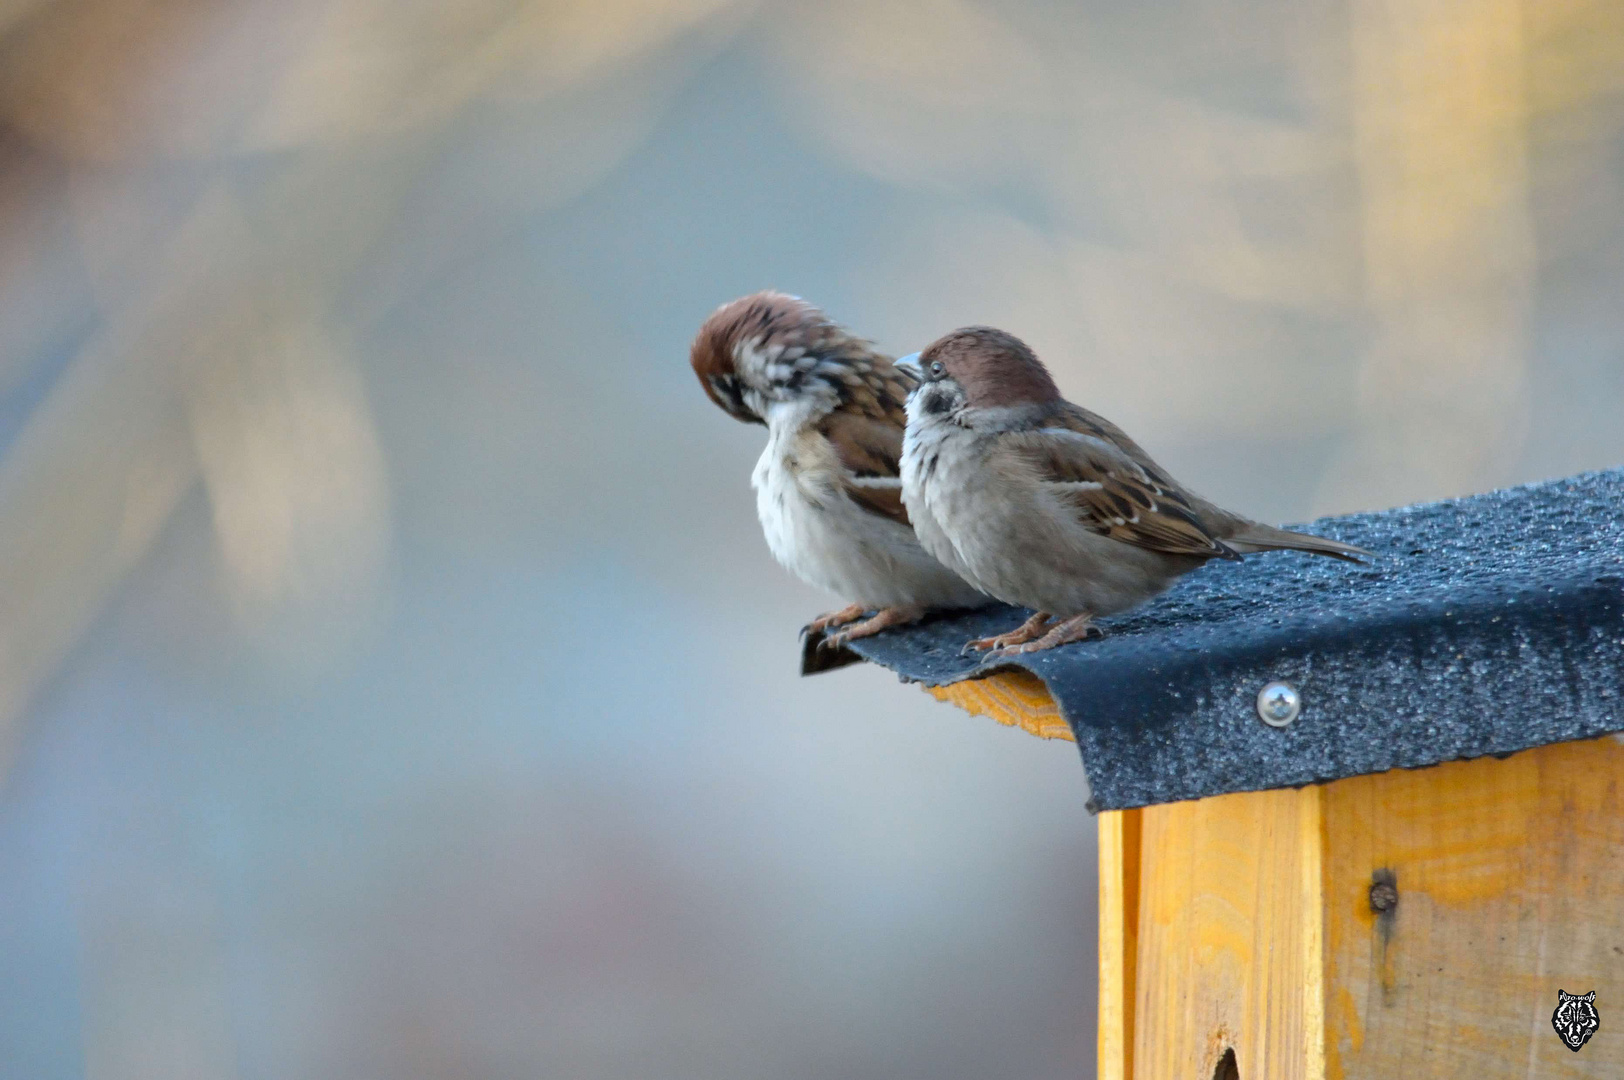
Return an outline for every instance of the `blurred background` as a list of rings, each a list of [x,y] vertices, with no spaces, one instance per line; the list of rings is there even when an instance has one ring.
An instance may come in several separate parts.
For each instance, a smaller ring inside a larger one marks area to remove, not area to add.
[[[852,0],[813,4],[707,0],[2,0],[0,35],[0,1075],[7,1078],[900,1077],[1086,1078],[1093,1072],[1094,832],[1076,752],[961,713],[868,668],[798,680],[796,628],[833,604],[775,568],[759,535],[747,480],[763,436],[711,407],[687,367],[688,338],[716,304],[764,286],[799,292],[895,353],[967,322],[994,322],[1032,341],[1069,395],[1117,420],[1197,491],[1269,521],[1393,505],[1624,462],[1624,6],[1604,0],[1178,0],[1166,4]]]

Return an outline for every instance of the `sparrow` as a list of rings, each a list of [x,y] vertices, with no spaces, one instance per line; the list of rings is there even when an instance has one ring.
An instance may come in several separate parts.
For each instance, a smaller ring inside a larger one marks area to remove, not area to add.
[[[1099,633],[1092,620],[1129,610],[1166,590],[1177,578],[1213,559],[1240,560],[1243,554],[1288,548],[1356,562],[1369,551],[1332,540],[1274,528],[1222,509],[1180,486],[1115,424],[1064,399],[1048,371],[1027,344],[1005,331],[976,325],[948,333],[917,355],[923,380],[908,400],[901,473],[904,505],[924,548],[986,594],[1036,613],[1017,630],[968,642],[966,650],[995,650],[994,655],[1045,650]]]
[[[710,400],[735,419],[767,427],[767,445],[752,474],[759,519],[772,555],[797,576],[848,601],[848,607],[815,618],[802,633],[833,631],[820,644],[829,649],[923,617],[928,610],[979,607],[989,599],[925,551],[916,536],[903,503],[899,470],[907,398],[919,377],[828,319],[822,311],[798,297],[767,290],[720,306],[702,325],[691,346],[691,365]]]

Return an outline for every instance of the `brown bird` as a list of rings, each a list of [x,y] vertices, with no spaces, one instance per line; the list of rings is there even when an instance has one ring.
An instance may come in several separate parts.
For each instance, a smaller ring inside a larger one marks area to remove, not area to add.
[[[778,292],[761,292],[723,305],[702,325],[691,347],[691,363],[711,401],[738,420],[766,425],[769,440],[752,476],[759,516],[769,547],[777,560],[803,580],[849,601],[849,606],[814,619],[807,632],[843,628],[823,639],[828,648],[921,618],[928,610],[980,606],[988,599],[920,547],[902,502],[899,468],[907,395],[918,384],[918,376],[835,324],[807,301]]]
[[[1165,591],[1180,576],[1215,558],[1238,560],[1245,553],[1289,548],[1354,561],[1370,552],[1341,542],[1270,527],[1224,510],[1181,487],[1116,425],[1063,399],[1050,374],[1029,347],[1012,335],[986,326],[952,331],[917,355],[924,381],[909,400],[901,475],[904,501],[923,547],[971,583],[996,598],[1037,612],[1017,630],[968,643],[967,648],[1031,653],[1097,634],[1091,620],[1130,609]]]

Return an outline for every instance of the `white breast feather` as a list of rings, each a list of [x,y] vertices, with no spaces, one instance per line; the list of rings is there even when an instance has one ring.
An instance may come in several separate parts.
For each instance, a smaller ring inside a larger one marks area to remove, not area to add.
[[[834,450],[814,429],[771,424],[768,444],[752,475],[759,516],[769,548],[780,563],[803,580],[848,601],[874,608],[899,606],[952,607],[977,605],[986,599],[924,551],[910,528],[861,508],[841,489],[842,467]],[[877,480],[876,485],[898,482]]]

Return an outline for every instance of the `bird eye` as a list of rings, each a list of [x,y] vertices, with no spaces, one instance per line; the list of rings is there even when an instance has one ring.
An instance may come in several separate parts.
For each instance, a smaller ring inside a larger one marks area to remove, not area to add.
[[[933,377],[940,378],[945,374],[945,369],[940,361],[933,361],[929,366],[930,373]]]

